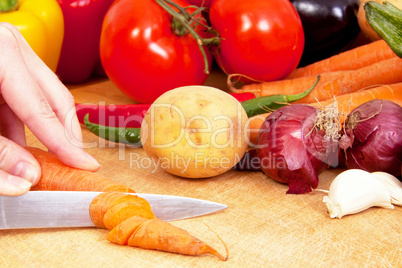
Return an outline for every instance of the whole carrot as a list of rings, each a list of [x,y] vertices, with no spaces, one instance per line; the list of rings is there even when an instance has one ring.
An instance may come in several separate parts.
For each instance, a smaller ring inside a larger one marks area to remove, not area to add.
[[[64,164],[54,155],[38,148],[28,147],[27,149],[31,152],[38,161],[41,167],[42,173],[41,177],[37,185],[31,188],[34,190],[45,190],[52,191],[50,190],[69,191],[112,191],[129,192],[133,193],[135,191],[124,185],[120,184],[101,175],[93,172],[78,169],[70,167]]]
[[[304,98],[296,102],[303,103],[311,103],[317,101],[324,101],[340,95],[356,92],[363,89],[377,85],[390,84],[402,82],[402,59],[397,57],[393,57],[353,71],[343,71],[323,73],[320,80],[312,92]],[[296,94],[302,92],[305,88],[309,88],[316,78],[315,76],[308,76],[299,78],[251,84],[243,86],[239,91],[246,92],[252,92],[259,96],[264,96],[276,94]]]
[[[329,58],[316,62],[306,66],[295,69],[286,79],[291,79],[301,77],[312,76],[328,72],[352,70],[356,70],[370,65],[377,62],[394,57],[396,57],[396,55],[384,40],[379,40],[365,45],[359,46],[355,48],[333,56]]]
[[[338,110],[341,114],[341,121],[343,122],[345,118],[353,109],[362,104],[368,101],[375,99],[386,99],[398,104],[398,105],[402,106],[402,83],[393,84],[378,86],[353,93],[341,95],[336,97],[335,98],[320,102],[314,102],[310,104],[317,107],[324,107],[333,104],[336,100],[337,104]]]

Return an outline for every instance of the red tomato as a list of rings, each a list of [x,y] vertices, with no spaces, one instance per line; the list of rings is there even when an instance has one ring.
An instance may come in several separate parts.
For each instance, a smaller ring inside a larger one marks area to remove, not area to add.
[[[214,0],[188,0],[188,2],[192,5],[194,5],[200,7],[210,7],[213,1]]]
[[[216,29],[222,37],[221,46],[219,52],[215,58],[221,68],[228,74],[240,74],[245,75],[259,81],[268,81],[277,80],[285,77],[296,68],[301,58],[304,46],[304,34],[301,21],[297,12],[289,0],[269,0],[265,1],[257,0],[214,0],[211,5],[210,16],[212,27]]]
[[[201,52],[195,39],[189,34],[179,36],[174,33],[171,28],[172,17],[153,0],[117,0],[109,9],[104,18],[100,42],[100,54],[103,67],[108,77],[122,92],[137,102],[144,103],[151,103],[164,92],[181,86],[203,84],[208,76],[204,71],[205,66]],[[182,7],[190,5],[182,0],[173,0]],[[195,30],[203,37],[202,27],[198,26]],[[212,55],[205,50],[209,59],[209,67],[211,67]]]

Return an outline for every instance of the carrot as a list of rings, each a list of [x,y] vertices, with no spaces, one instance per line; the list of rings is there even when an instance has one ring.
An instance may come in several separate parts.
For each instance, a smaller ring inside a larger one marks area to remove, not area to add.
[[[386,99],[396,103],[402,107],[402,83],[395,83],[397,84],[384,85],[375,87],[368,89],[362,90],[354,93],[346,94],[321,102],[312,103],[310,104],[316,107],[324,107],[333,104],[336,99],[337,105],[338,110],[341,114],[341,123],[345,118],[353,109],[362,104],[373,99]]]
[[[103,222],[103,218],[106,213],[113,205],[118,203],[116,201],[122,197],[121,195],[116,194],[116,192],[115,192],[109,191],[111,192],[105,192],[98,195],[93,199],[90,205],[89,211],[90,213],[90,217],[95,226],[99,228],[106,228]]]
[[[109,210],[105,213],[103,220],[106,228],[110,230],[112,229],[125,220],[131,217],[132,214],[148,219],[154,219],[155,217],[148,202],[144,203],[140,202],[125,202],[114,206]]]
[[[191,235],[186,231],[161,220],[155,218],[150,206],[139,198],[134,200],[135,195],[128,195],[118,192],[106,192],[100,194],[95,197],[90,206],[90,212],[91,218],[95,225],[102,228],[108,228],[110,231],[106,238],[108,241],[122,245],[127,245],[149,249],[153,249],[176,253],[196,256],[197,255],[212,254],[223,260],[227,260],[214,249],[195,237]],[[124,196],[133,196],[128,198]]]
[[[146,219],[136,216],[134,216],[124,221],[109,232],[106,239],[111,242],[126,245],[148,249],[160,250],[169,252],[195,256],[210,254],[216,256],[220,259],[225,261],[228,257],[223,257],[219,252],[199,239],[193,236],[186,231],[173,225],[158,219]]]
[[[325,73],[321,74],[321,79],[310,94],[297,102],[302,103],[311,103],[317,101],[324,101],[343,94],[351,93],[376,85],[390,84],[402,82],[402,58],[394,57],[353,71],[342,71]],[[278,94],[297,94],[310,87],[316,80],[316,76],[310,76],[298,78],[244,85],[241,89],[234,89],[235,91],[248,92],[252,92],[259,96],[264,96]]]
[[[132,216],[119,224],[109,232],[106,238],[110,242],[122,245],[127,245],[128,241],[130,237],[138,228],[141,224],[147,221],[147,219],[139,216]]]
[[[42,172],[41,178],[36,186],[32,187],[32,190],[49,190],[72,191],[117,191],[134,193],[134,191],[126,186],[109,179],[93,172],[78,169],[70,167],[64,164],[54,155],[38,148],[29,147],[28,149],[38,161],[41,166]]]
[[[396,57],[396,55],[384,40],[380,40],[364,45],[363,45],[328,58],[311,64],[307,66],[295,69],[286,79],[291,79],[300,77],[313,76],[327,72],[351,70],[356,70],[370,65],[377,62],[394,57]]]
[[[252,145],[257,145],[258,133],[261,126],[265,119],[269,114],[270,113],[263,113],[265,114],[261,114],[253,116],[248,119],[248,123],[249,127],[248,130],[250,135],[249,138],[249,144],[252,148],[254,146]]]

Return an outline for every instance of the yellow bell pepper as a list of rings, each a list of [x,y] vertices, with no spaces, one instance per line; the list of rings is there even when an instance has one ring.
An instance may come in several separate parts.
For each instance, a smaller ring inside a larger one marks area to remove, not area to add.
[[[56,0],[19,0],[16,5],[7,11],[0,11],[0,22],[7,22],[16,26],[31,47],[35,52],[47,65],[51,70],[55,72],[59,61],[64,35],[64,22],[63,13],[60,6]],[[14,1],[6,0],[0,0],[5,5]],[[2,6],[0,3],[0,9]]]

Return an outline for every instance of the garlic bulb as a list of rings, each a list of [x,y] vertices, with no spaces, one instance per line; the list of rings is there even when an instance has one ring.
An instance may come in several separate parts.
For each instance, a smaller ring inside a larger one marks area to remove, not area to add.
[[[375,176],[383,185],[388,191],[390,193],[391,199],[391,203],[397,205],[402,205],[402,182],[400,181],[394,176],[388,173],[384,172],[372,172],[371,174]]]
[[[341,219],[343,216],[360,212],[374,206],[392,209],[395,207],[391,203],[391,198],[390,194],[379,180],[373,175],[361,169],[349,169],[339,174],[331,183],[328,195],[323,198],[323,201],[326,205],[331,218],[337,218]]]

